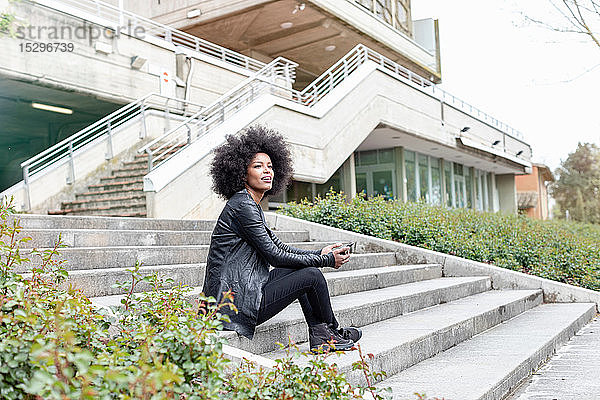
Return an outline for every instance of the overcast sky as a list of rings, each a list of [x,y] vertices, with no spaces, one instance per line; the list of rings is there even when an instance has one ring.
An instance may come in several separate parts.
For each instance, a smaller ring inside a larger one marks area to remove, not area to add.
[[[441,87],[522,132],[533,149],[534,161],[545,163],[554,170],[576,147],[578,141],[600,143],[600,49],[582,36],[557,33],[526,20],[523,15],[559,23],[547,0],[516,1],[512,0],[412,0],[413,19],[434,18],[440,20],[440,32],[442,75]]]

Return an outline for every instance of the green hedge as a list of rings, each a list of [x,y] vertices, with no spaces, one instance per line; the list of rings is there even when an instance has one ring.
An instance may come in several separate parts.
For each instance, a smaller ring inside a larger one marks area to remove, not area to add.
[[[437,251],[518,271],[595,290],[600,290],[600,226],[557,221],[539,221],[523,216],[479,212],[468,209],[451,209],[419,203],[403,203],[396,201],[389,201],[379,197],[368,199],[358,196],[348,204],[343,194],[331,192],[324,198],[318,198],[313,204],[305,200],[299,203],[292,202],[279,211],[283,214],[339,228]]]

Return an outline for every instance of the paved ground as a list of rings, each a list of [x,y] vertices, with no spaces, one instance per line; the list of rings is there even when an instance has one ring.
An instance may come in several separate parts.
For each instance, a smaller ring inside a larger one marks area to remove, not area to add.
[[[592,322],[584,327],[565,345],[558,350],[556,355],[537,372],[509,399],[516,400],[600,400],[600,316],[596,316]]]

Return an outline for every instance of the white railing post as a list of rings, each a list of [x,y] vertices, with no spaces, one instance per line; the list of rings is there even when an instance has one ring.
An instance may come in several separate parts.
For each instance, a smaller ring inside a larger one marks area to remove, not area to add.
[[[74,183],[75,177],[74,165],[73,146],[73,142],[69,141],[68,145],[69,153],[69,175],[67,176],[66,183],[70,185]]]
[[[23,176],[24,186],[25,200],[23,205],[24,211],[30,211],[31,209],[31,199],[30,195],[29,176],[29,166],[27,165],[23,167]]]
[[[186,124],[187,134],[187,145],[191,144],[192,140],[192,132],[190,127]]]
[[[152,170],[153,158],[153,154],[151,149],[147,149],[148,158],[147,163],[148,161],[148,172],[151,172]]]
[[[112,130],[110,118],[107,122],[107,152],[105,155],[105,160],[109,160],[113,158],[113,153],[112,134]]]
[[[140,132],[140,138],[146,138],[147,134],[146,120],[145,115],[145,103],[144,105],[145,100],[143,99],[141,102],[140,106],[141,118],[141,124],[142,124]]]

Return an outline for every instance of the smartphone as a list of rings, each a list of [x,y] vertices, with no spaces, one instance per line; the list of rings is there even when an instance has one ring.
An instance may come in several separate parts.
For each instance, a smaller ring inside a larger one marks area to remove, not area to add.
[[[339,254],[348,254],[353,252],[353,249],[355,245],[355,242],[348,242],[343,244],[339,247],[346,247],[350,248],[346,251]]]

